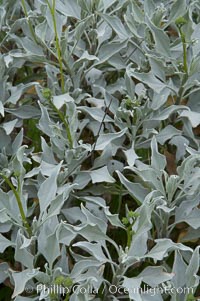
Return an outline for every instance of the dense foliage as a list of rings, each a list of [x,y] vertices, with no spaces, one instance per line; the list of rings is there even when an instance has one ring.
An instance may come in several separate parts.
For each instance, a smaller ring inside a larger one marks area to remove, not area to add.
[[[198,300],[199,269],[200,201],[200,2],[196,0],[0,0],[0,9],[0,186],[0,300],[30,301],[43,300],[86,301],[90,300],[181,301]]]

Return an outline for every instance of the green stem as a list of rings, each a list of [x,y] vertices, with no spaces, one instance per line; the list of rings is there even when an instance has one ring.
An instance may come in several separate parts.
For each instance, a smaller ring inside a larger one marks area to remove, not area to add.
[[[19,209],[22,220],[25,227],[29,235],[30,238],[32,235],[32,231],[30,226],[27,221],[22,204],[19,193],[20,188],[18,186],[18,192],[15,188],[12,183],[5,175],[1,174],[1,175],[5,181],[9,186],[13,192],[15,196]]]
[[[187,44],[185,39],[185,35],[180,27],[179,30],[182,42],[183,48],[183,63],[184,71],[187,75],[188,73],[187,58]]]
[[[132,233],[133,235],[132,230],[132,224],[128,226],[130,227],[127,228],[127,244],[128,250],[130,248],[132,240]]]
[[[38,41],[38,40],[35,33],[32,25],[28,17],[28,14],[25,3],[25,0],[20,0],[23,2],[21,2],[24,12],[24,14],[28,21],[28,25],[31,33],[35,42],[40,45],[48,49],[48,50],[51,54],[52,55],[57,59],[59,63],[58,63],[51,61],[51,65],[52,64],[59,67],[59,69],[61,65],[59,60],[58,57],[58,52],[57,50],[57,54],[52,51],[42,40]],[[67,70],[69,74],[70,75],[71,75],[71,71],[67,63],[62,61],[62,75],[65,66]],[[48,6],[50,7],[50,11],[51,11],[51,7],[48,2]],[[63,84],[64,82],[64,76],[63,78]],[[60,53],[61,55],[61,51],[60,49]],[[3,40],[1,43],[2,44]],[[64,92],[64,87],[63,90]],[[62,56],[61,59],[62,60]],[[57,31],[57,28],[56,29]],[[59,43],[58,44],[59,46]],[[8,49],[7,50],[8,52]]]
[[[187,48],[185,38],[185,34],[182,38],[183,48],[183,52],[184,58],[183,56],[184,64],[184,70],[187,75],[188,73],[187,58]]]
[[[25,0],[21,0],[21,3],[23,8],[24,14],[27,19],[28,24],[29,28],[29,29],[36,44],[38,43],[37,40],[32,24],[30,21],[29,16],[28,18],[28,13],[26,7]]]
[[[48,0],[46,0],[47,3],[52,17],[54,29],[56,45],[58,59],[60,71],[61,79],[61,89],[63,94],[65,92],[64,81],[63,65],[63,61],[62,58],[60,45],[59,40],[57,28],[56,18],[55,9],[55,0],[53,0],[53,5],[51,6]]]
[[[66,129],[67,137],[69,142],[69,146],[71,150],[73,147],[73,141],[72,136],[70,130],[69,124],[66,120],[64,115],[62,113],[54,104],[52,100],[50,100],[50,104],[51,104],[53,108],[56,112],[58,115],[60,119],[64,124]]]
[[[177,98],[175,102],[175,105],[179,105],[180,104],[182,99],[184,95],[184,88],[185,90],[184,86],[187,81],[188,77],[188,75],[186,72],[183,76],[180,88],[178,94]],[[174,123],[174,120],[173,121]]]

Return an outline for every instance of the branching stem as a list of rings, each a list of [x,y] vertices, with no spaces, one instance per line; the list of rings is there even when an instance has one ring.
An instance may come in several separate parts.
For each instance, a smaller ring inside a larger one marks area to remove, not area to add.
[[[21,189],[16,190],[9,178],[8,179],[5,175],[1,174],[2,177],[11,189],[13,192],[15,196],[18,206],[23,223],[29,235],[30,238],[32,235],[32,231],[30,226],[27,221],[25,213],[23,207],[21,199],[19,194],[20,190]],[[19,181],[18,184],[19,186]]]
[[[29,29],[34,40],[36,44],[38,43],[37,38],[34,31],[31,21],[30,21],[26,7],[25,0],[21,0],[21,3],[23,8],[24,14],[26,18],[28,23]]]
[[[61,80],[61,89],[63,94],[65,92],[64,77],[63,66],[63,62],[62,57],[60,44],[58,35],[56,19],[56,12],[55,5],[56,1],[54,0],[52,6],[50,5],[49,0],[46,0],[48,6],[52,17],[54,30],[55,36],[56,47],[58,59],[60,72]]]

